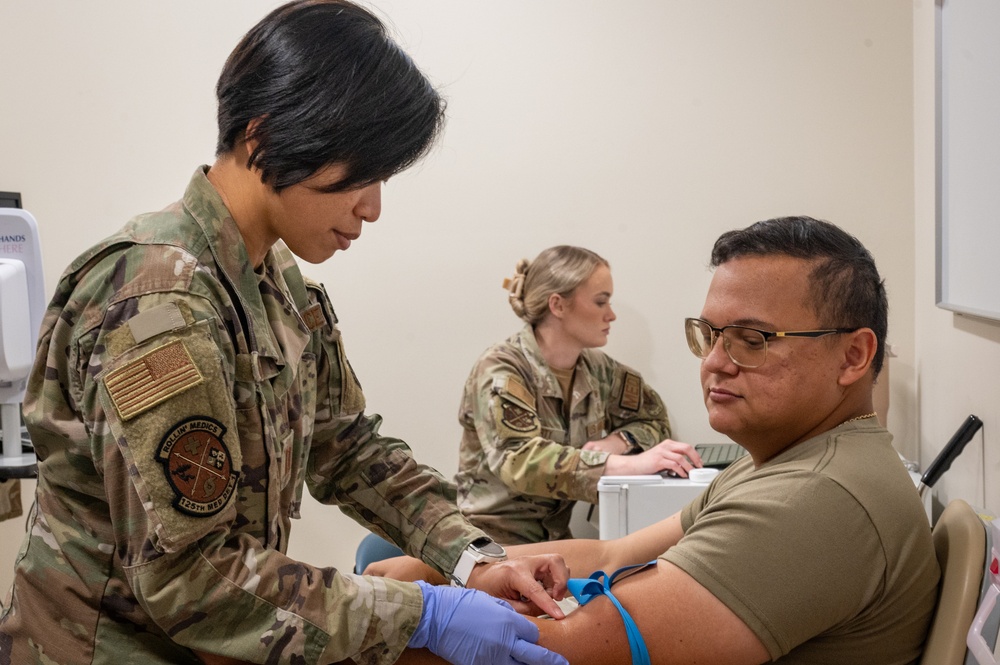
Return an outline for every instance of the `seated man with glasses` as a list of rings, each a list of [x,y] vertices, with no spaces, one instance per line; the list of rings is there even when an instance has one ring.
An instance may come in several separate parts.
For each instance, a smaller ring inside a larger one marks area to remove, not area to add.
[[[576,577],[655,559],[656,563],[625,578],[610,590],[637,626],[630,639],[615,603],[599,596],[559,621],[540,621],[541,644],[565,655],[575,665],[634,662],[758,664],[762,663],[872,665],[916,662],[936,603],[939,574],[927,519],[914,486],[873,411],[873,383],[882,366],[887,326],[887,295],[871,255],[857,239],[828,223],[800,216],[770,220],[721,235],[712,251],[713,278],[700,317],[685,320],[688,344],[701,363],[701,384],[711,426],[746,448],[750,454],[720,473],[700,498],[662,522],[614,541],[571,540],[511,548],[518,552],[561,552]],[[408,576],[416,573],[402,561],[381,568]],[[643,661],[635,633],[639,633],[651,658]],[[427,655],[413,653],[402,662],[423,662]]]

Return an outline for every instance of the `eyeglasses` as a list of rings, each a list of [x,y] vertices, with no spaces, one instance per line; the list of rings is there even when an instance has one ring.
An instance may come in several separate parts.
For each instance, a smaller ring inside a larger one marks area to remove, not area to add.
[[[767,340],[773,337],[795,337],[816,338],[828,335],[854,332],[860,328],[840,328],[806,331],[768,331],[737,325],[729,325],[718,328],[701,319],[695,318],[685,318],[686,335],[690,350],[698,357],[704,359],[710,354],[717,340],[721,336],[724,348],[732,361],[738,366],[750,369],[759,367],[765,362],[767,353]]]

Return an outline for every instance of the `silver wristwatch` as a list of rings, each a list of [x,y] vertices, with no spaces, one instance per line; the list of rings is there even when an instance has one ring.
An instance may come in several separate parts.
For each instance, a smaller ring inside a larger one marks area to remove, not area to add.
[[[459,560],[450,576],[451,581],[454,586],[465,587],[475,566],[480,563],[489,563],[503,561],[507,558],[506,552],[503,547],[488,537],[481,537],[472,541],[462,553]]]

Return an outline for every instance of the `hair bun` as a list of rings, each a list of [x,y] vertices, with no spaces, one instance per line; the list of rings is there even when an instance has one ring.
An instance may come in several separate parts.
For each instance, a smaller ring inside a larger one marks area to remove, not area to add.
[[[509,293],[508,299],[513,310],[518,317],[524,318],[526,310],[523,295],[525,278],[531,262],[527,259],[521,259],[517,264],[515,268],[515,275],[511,278],[505,278],[503,282],[503,286]]]

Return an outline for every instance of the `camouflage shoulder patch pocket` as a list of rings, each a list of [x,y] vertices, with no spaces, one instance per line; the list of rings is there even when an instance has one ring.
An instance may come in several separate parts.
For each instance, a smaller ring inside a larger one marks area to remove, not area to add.
[[[501,440],[511,438],[523,439],[541,435],[541,426],[536,413],[515,401],[509,399],[502,395],[496,395],[491,401],[493,405],[497,434]]]
[[[98,392],[116,446],[105,446],[105,469],[121,465],[108,457],[119,454],[127,466],[129,477],[140,502],[129,503],[128,509],[139,514],[129,516],[131,522],[141,522],[145,512],[144,528],[157,549],[174,553],[203,537],[220,520],[235,515],[234,501],[242,460],[232,390],[224,372],[223,357],[211,333],[210,321],[202,321],[148,340],[114,359],[97,378]]]
[[[535,397],[524,385],[518,377],[512,376],[508,376],[500,392],[514,398],[522,403],[530,410],[535,410],[536,406],[536,401]]]

